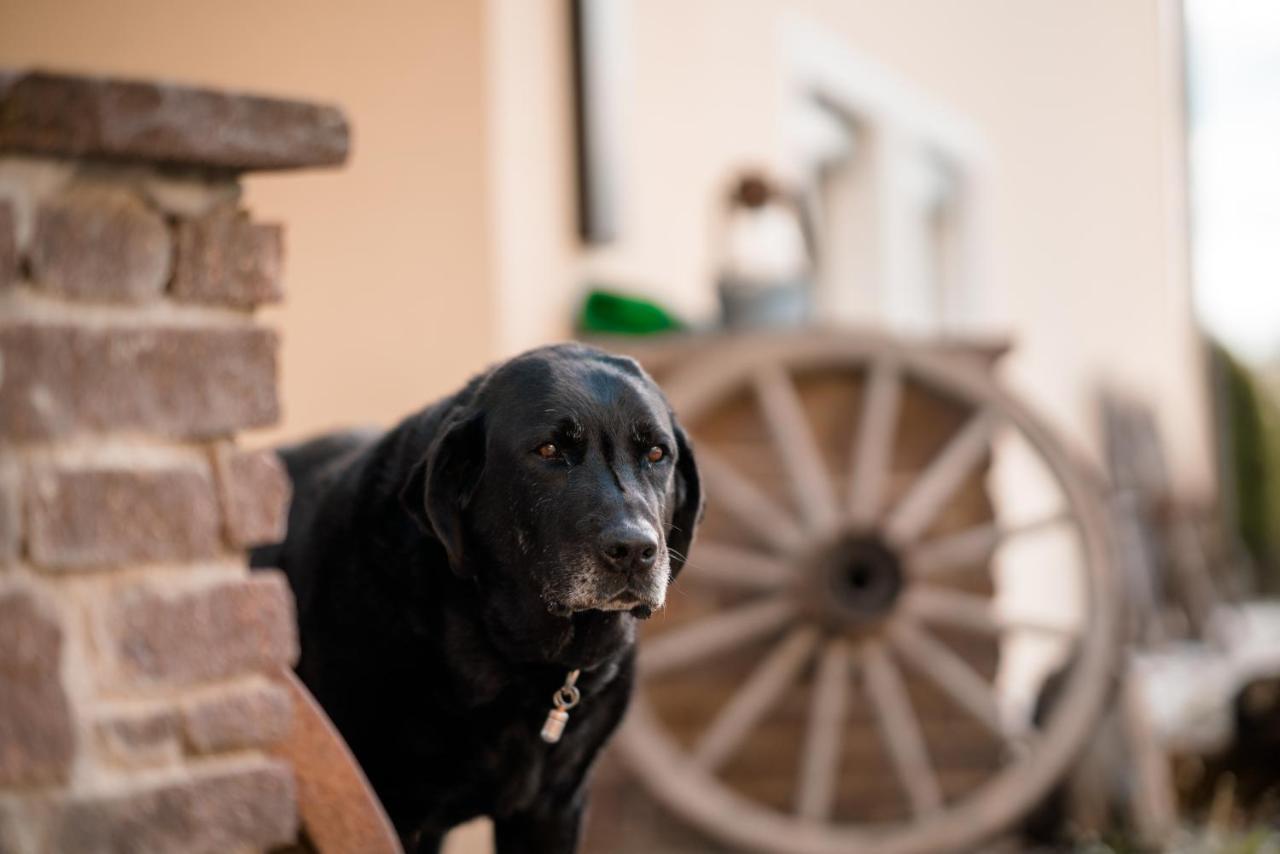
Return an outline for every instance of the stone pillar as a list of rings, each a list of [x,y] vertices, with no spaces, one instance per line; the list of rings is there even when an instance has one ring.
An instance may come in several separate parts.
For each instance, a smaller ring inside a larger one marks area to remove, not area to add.
[[[281,300],[282,233],[279,225],[256,223],[240,205],[239,177],[247,171],[338,165],[346,158],[346,120],[331,107],[147,83],[29,73],[0,75],[0,852],[217,852],[265,849],[294,838],[297,821],[292,771],[263,751],[290,726],[290,696],[275,678],[297,655],[292,599],[280,573],[247,571],[244,548],[281,537],[288,484],[273,455],[237,449],[235,432],[271,424],[278,418],[277,334],[253,320],[256,307]]]

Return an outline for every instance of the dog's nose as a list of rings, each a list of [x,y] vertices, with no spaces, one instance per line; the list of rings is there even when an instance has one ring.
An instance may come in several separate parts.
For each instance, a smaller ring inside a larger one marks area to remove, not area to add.
[[[619,571],[632,572],[649,569],[655,564],[659,544],[656,536],[651,529],[634,524],[626,524],[609,529],[602,536],[603,553],[608,564]]]

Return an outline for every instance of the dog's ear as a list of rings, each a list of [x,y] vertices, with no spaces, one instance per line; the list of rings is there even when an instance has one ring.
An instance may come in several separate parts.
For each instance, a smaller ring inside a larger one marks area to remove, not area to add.
[[[685,563],[696,529],[702,518],[704,507],[704,499],[696,460],[691,443],[682,427],[673,418],[677,447],[677,466],[675,476],[675,506],[667,536],[667,542],[670,553],[671,574],[673,579]]]
[[[484,419],[481,413],[472,413],[454,419],[446,424],[437,438],[432,442],[424,459],[416,466],[402,492],[402,502],[417,521],[444,546],[453,572],[464,577],[470,574],[466,568],[464,549],[464,515],[478,485],[484,465]]]

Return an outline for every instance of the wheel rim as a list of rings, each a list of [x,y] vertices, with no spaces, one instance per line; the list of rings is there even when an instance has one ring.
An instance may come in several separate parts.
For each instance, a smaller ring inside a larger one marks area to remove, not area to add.
[[[727,549],[713,542],[694,547],[687,573],[733,566],[733,584],[759,590],[740,606],[665,632],[647,632],[640,649],[641,679],[619,743],[629,764],[659,800],[703,830],[724,841],[754,849],[808,852],[923,852],[969,846],[1006,827],[1043,797],[1087,739],[1106,699],[1115,647],[1118,610],[1103,524],[1091,486],[1040,422],[970,366],[878,339],[789,341],[780,347],[747,341],[729,344],[664,383],[673,407],[696,434],[699,421],[745,388],[750,391],[787,476],[795,514],[787,513],[706,444],[698,444],[699,461],[713,501],[728,502],[728,514],[752,530],[757,549]],[[989,635],[1050,628],[1006,621],[986,600],[929,583],[931,577],[1013,535],[993,523],[934,540],[922,535],[989,452],[995,431],[1011,429],[1032,447],[1058,484],[1079,542],[1086,622],[1074,629],[1073,660],[1060,701],[1043,726],[1027,732],[1000,715],[994,687],[936,637],[937,626]],[[814,672],[790,810],[760,804],[725,783],[719,772],[807,668]],[[1013,757],[958,800],[942,792],[905,678],[929,680],[958,707],[1009,744]],[[651,701],[650,687],[665,673],[714,665],[718,653],[767,637],[768,651],[691,745],[680,745]],[[896,824],[835,822],[831,816],[840,785],[840,753],[852,706],[866,703],[894,775],[882,785],[899,788],[911,814]],[[848,481],[839,489],[816,444],[794,377],[829,368],[848,369],[865,377]],[[972,411],[898,500],[889,505],[886,490],[903,391],[914,384],[964,404]]]

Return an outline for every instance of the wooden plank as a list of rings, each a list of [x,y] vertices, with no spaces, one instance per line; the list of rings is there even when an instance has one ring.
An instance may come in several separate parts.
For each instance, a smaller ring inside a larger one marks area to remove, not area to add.
[[[681,580],[703,582],[748,590],[776,590],[793,582],[796,577],[795,571],[782,560],[759,551],[721,542],[699,540],[692,552]]]
[[[880,641],[869,641],[862,649],[861,661],[866,689],[895,772],[915,816],[926,816],[939,810],[943,804],[942,791],[914,710],[912,706],[900,673]]]
[[[692,755],[695,765],[707,771],[715,771],[723,764],[794,682],[801,668],[810,657],[817,643],[817,630],[810,627],[798,627],[785,637],[744,683],[736,690],[695,746]]]
[[[757,373],[753,381],[761,412],[772,439],[774,448],[784,463],[794,499],[809,527],[818,531],[833,530],[838,520],[837,501],[827,469],[803,404],[792,378],[778,364],[770,364]]]
[[[821,823],[830,819],[836,798],[843,731],[845,727],[850,664],[848,644],[842,640],[833,640],[827,644],[817,671],[813,692],[804,748],[801,757],[800,777],[796,799],[796,813],[803,818]]]
[[[274,755],[287,761],[293,768],[298,790],[298,806],[302,827],[317,851],[323,854],[360,851],[370,854],[404,854],[390,821],[347,745],[314,698],[291,670],[282,670],[282,679],[292,695],[294,716],[288,736],[270,749]]]
[[[856,435],[849,487],[849,514],[853,525],[868,528],[878,522],[889,472],[892,464],[902,392],[901,378],[896,365],[883,358],[872,367],[869,380],[864,386],[864,398],[859,427]]]
[[[997,736],[1002,738],[1006,737],[993,687],[989,684],[965,661],[913,623],[905,619],[898,619],[892,624],[887,635],[891,644],[916,670],[929,678],[961,707],[965,709]]]
[[[905,559],[913,575],[918,578],[941,577],[957,571],[985,565],[990,559],[995,549],[1007,540],[1046,529],[1055,525],[1072,522],[1070,514],[1054,514],[1044,518],[1010,527],[1002,526],[994,522],[970,528],[913,546]]]
[[[734,516],[749,532],[760,537],[778,552],[785,553],[798,547],[805,541],[805,535],[789,512],[753,484],[722,457],[703,444],[698,450],[698,462],[701,476],[708,486],[708,492],[716,496],[717,507]]]
[[[781,628],[795,614],[796,606],[790,596],[779,595],[699,620],[649,638],[640,646],[639,665],[644,674],[650,676],[700,661]]]
[[[1064,639],[1074,638],[1077,633],[1074,627],[1026,617],[1012,617],[1001,614],[992,599],[935,585],[917,584],[911,587],[903,597],[902,606],[905,612],[921,621],[949,626],[984,634],[995,635],[1011,631],[1033,633]]]
[[[916,478],[908,492],[891,511],[884,526],[886,537],[897,545],[907,545],[917,540],[933,521],[944,506],[989,451],[991,438],[997,420],[992,412],[982,410],[975,413],[964,426]]]

